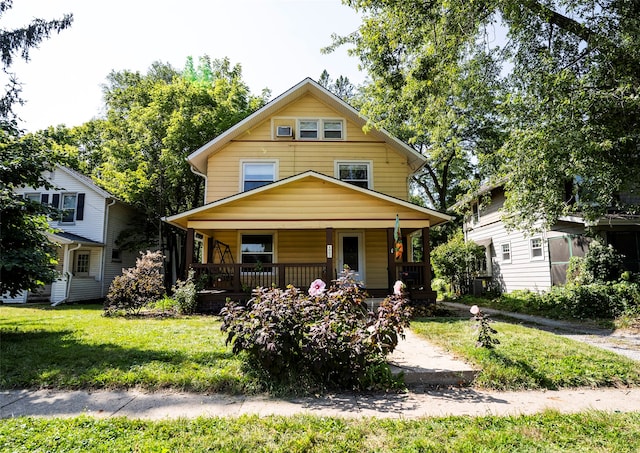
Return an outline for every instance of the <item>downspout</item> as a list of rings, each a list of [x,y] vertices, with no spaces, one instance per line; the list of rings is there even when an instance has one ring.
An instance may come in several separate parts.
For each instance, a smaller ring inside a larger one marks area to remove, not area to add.
[[[203,205],[204,204],[206,204],[206,197],[207,193],[208,179],[206,175],[202,173],[201,173],[194,168],[194,166],[190,165],[190,169],[192,173],[203,178],[204,180]]]
[[[103,260],[101,274],[101,296],[104,296],[105,292],[105,273],[107,257],[107,251],[108,245],[107,241],[108,237],[108,231],[110,207],[116,203],[116,199],[112,199],[110,203],[106,205],[105,214],[104,224],[103,229],[103,241],[104,245],[103,254]]]
[[[66,288],[65,295],[64,299],[52,304],[54,307],[65,302],[69,299],[70,295],[71,284],[72,278],[72,272],[69,271],[69,264],[71,252],[72,252],[81,248],[82,244],[78,243],[77,247],[69,249],[68,247],[65,251],[65,254],[63,268],[63,275],[67,275],[67,283]]]

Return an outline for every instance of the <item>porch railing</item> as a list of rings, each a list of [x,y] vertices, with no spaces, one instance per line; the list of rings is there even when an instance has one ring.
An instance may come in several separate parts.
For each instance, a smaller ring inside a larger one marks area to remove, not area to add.
[[[396,266],[397,274],[396,278],[404,282],[409,289],[418,289],[424,286],[424,269],[427,263],[421,262],[408,262],[404,263],[398,263]]]
[[[258,286],[267,287],[274,285],[283,288],[290,284],[302,288],[308,288],[313,281],[319,278],[326,281],[327,275],[326,263],[299,263],[229,264],[192,264],[195,274],[196,281],[203,283],[205,289],[218,289],[236,293],[247,292]]]

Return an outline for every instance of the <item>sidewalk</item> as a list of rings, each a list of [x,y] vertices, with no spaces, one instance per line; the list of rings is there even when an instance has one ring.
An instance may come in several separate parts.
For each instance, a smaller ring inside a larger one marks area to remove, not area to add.
[[[256,415],[260,416],[305,414],[326,417],[367,417],[409,419],[434,416],[467,415],[473,416],[533,414],[548,409],[557,410],[564,413],[592,410],[615,412],[630,412],[640,410],[640,389],[577,389],[557,391],[504,392],[480,391],[467,388],[455,388],[444,390],[429,390],[422,393],[384,394],[338,394],[330,396],[297,398],[280,398],[161,392],[155,393],[145,393],[137,391],[57,391],[41,390],[35,391],[21,390],[0,392],[0,418],[26,416],[61,417],[74,417],[82,414],[101,418],[122,417],[157,420],[164,419],[207,417],[237,417],[243,415]]]
[[[0,391],[0,418],[24,416],[71,417],[83,414],[102,418],[119,417],[150,419],[239,416],[251,413],[260,416],[306,414],[321,416],[399,418],[410,419],[428,416],[469,415],[477,416],[530,414],[550,409],[568,413],[592,409],[596,410],[628,412],[640,410],[640,388],[628,389],[575,389],[555,391],[497,392],[455,386],[470,382],[476,374],[472,368],[409,331],[390,358],[393,373],[404,372],[405,382],[414,390],[399,394],[371,393],[346,393],[318,397],[276,398],[265,396],[235,396],[220,394],[211,395],[173,392],[146,393],[141,391],[78,391],[18,390]]]

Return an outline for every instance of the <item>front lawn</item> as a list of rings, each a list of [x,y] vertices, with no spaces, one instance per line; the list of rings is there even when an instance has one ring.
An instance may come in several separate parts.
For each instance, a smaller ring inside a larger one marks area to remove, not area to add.
[[[225,344],[218,317],[194,316],[175,318],[103,318],[101,306],[70,305],[55,308],[0,305],[0,388],[36,388],[83,389],[112,388],[169,389],[204,392],[253,393],[266,387],[248,372],[243,358],[234,355]],[[475,347],[475,334],[469,320],[433,318],[412,321],[412,329],[482,369],[475,386],[509,390],[588,386],[640,385],[640,364],[615,354],[538,330],[505,323],[495,323],[501,343],[493,351]],[[290,389],[297,393],[305,392],[304,383],[300,383],[300,389]]]
[[[71,305],[54,308],[47,307],[0,306],[0,384],[2,388],[126,388],[137,387],[149,390],[164,388],[205,392],[248,392],[257,384],[242,372],[243,362],[226,347],[218,318],[199,316],[175,318],[112,318],[102,316],[102,307],[97,305]]]
[[[563,451],[600,452],[604,451],[631,452],[640,451],[640,413],[611,413],[593,412],[565,415],[554,412],[546,412],[537,415],[500,417],[494,416],[429,418],[418,420],[398,420],[365,418],[347,419],[299,415],[290,417],[271,416],[267,417],[247,416],[236,418],[208,418],[155,421],[129,420],[124,418],[100,419],[85,417],[66,419],[21,418],[0,421],[0,451],[57,451],[109,452],[132,451],[192,452],[211,451],[234,452],[246,451],[289,452],[376,452],[391,451],[414,452],[558,452]]]
[[[543,331],[518,325],[501,322],[491,323],[498,332],[495,336],[500,342],[494,349],[488,349],[475,347],[477,332],[474,328],[475,323],[468,319],[452,318],[427,318],[412,321],[411,329],[434,343],[473,364],[481,370],[473,385],[480,387],[501,390],[554,389],[566,387],[636,386],[640,384],[640,363],[616,354]]]

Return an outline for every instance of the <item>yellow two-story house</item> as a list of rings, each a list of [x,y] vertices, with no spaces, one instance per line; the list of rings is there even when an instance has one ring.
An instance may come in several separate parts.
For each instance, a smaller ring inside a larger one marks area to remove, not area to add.
[[[193,170],[206,180],[205,205],[165,219],[168,223],[187,230],[186,261],[207,284],[208,300],[221,302],[228,297],[241,298],[257,286],[285,286],[291,284],[305,288],[318,277],[329,284],[347,264],[354,271],[373,297],[387,295],[396,279],[404,279],[414,299],[429,300],[435,298],[430,288],[429,227],[451,220],[451,216],[409,203],[409,179],[426,161],[422,155],[386,132],[377,130],[363,131],[366,121],[355,109],[312,80],[307,78],[187,157]],[[419,243],[421,260],[414,263],[413,243]],[[396,253],[399,234],[403,243],[403,254]]]

